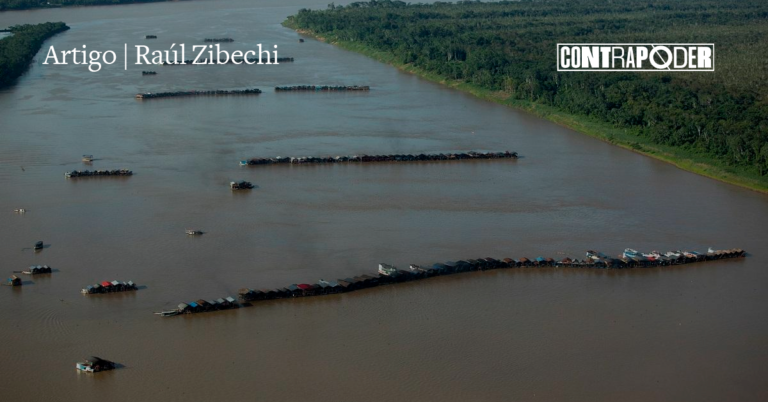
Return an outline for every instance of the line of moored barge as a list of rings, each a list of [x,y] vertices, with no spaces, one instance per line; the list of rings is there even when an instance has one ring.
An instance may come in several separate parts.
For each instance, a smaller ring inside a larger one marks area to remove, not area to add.
[[[217,96],[240,95],[257,95],[263,92],[257,88],[251,88],[253,89],[233,90],[217,90],[195,91],[179,91],[169,92],[147,93],[142,93],[135,95],[135,98],[140,99],[154,99],[174,97],[208,96]]]
[[[516,152],[505,151],[507,152],[489,152],[487,153],[477,152],[438,154],[401,154],[379,155],[368,155],[313,157],[288,157],[262,158],[254,158],[240,162],[240,166],[270,165],[273,164],[310,164],[339,163],[350,162],[354,163],[385,162],[407,162],[430,161],[449,161],[472,160],[515,159],[519,156]]]
[[[301,91],[308,92],[324,92],[347,91],[369,91],[371,87],[367,86],[329,86],[325,85],[321,86],[311,85],[301,85],[297,86],[279,86],[275,87],[275,92],[290,92],[292,91],[297,92]]]
[[[533,259],[523,258],[517,259],[505,258],[501,260],[492,258],[470,259],[453,262],[437,263],[430,266],[410,265],[409,270],[401,270],[389,264],[379,264],[378,272],[332,281],[321,280],[313,284],[308,283],[292,284],[286,287],[273,289],[256,289],[244,288],[239,290],[238,295],[240,301],[246,303],[255,301],[326,295],[354,291],[383,285],[467,272],[509,268],[532,267],[617,269],[640,268],[680,265],[706,261],[742,257],[746,255],[745,251],[740,249],[712,250],[708,253],[686,252],[671,252],[653,257],[640,256],[629,258],[612,258],[593,251],[587,252],[587,258],[583,260],[567,258],[560,260],[540,257]],[[202,299],[192,302],[178,304],[176,309],[155,313],[162,316],[170,316],[230,309],[240,307],[239,302],[231,296],[223,299],[211,300]]]
[[[64,174],[67,178],[93,177],[114,176],[133,176],[133,171],[126,169],[118,169],[114,170],[93,170],[95,171],[86,170],[82,171],[76,170],[71,171]]]
[[[101,294],[121,292],[129,291],[133,291],[138,289],[137,285],[133,281],[123,282],[115,280],[113,281],[106,281],[92,285],[86,286],[88,287],[82,289],[80,293],[87,295]]]

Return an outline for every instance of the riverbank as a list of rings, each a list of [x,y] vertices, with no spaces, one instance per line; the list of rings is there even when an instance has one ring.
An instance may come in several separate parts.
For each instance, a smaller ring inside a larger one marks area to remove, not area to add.
[[[29,0],[12,1],[0,0],[0,12],[7,11],[16,11],[42,9],[69,7],[88,6],[122,5],[129,4],[136,4],[156,2],[164,2],[169,0],[66,0],[56,3],[45,2],[45,3]]]
[[[48,22],[43,24],[17,26],[10,29],[13,35],[0,39],[0,79],[0,88],[4,88],[13,84],[28,68],[31,62],[40,49],[43,43],[52,36],[70,29],[64,22]]]
[[[454,80],[396,60],[393,54],[376,50],[359,43],[343,41],[328,35],[319,35],[312,31],[298,28],[287,20],[282,25],[295,30],[299,33],[369,57],[381,62],[391,65],[403,71],[417,75],[427,80],[469,93],[482,99],[523,110],[568,128],[623,148],[672,164],[681,169],[707,177],[763,193],[768,193],[768,178],[763,178],[720,164],[709,159],[698,156],[683,149],[655,144],[635,133],[631,129],[617,128],[609,124],[584,116],[570,114],[553,107],[533,102],[515,99],[502,91],[493,91],[459,80]]]

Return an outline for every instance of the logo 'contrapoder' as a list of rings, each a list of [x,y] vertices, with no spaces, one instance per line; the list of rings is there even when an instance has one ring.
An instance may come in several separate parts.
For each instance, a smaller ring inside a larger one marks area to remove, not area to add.
[[[582,44],[569,43],[565,44],[557,44],[557,71],[633,71],[637,72],[648,71],[715,71],[715,44],[614,44]]]

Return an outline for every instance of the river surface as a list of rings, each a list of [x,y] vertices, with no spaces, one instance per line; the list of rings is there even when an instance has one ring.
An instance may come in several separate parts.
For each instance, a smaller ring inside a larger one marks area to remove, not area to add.
[[[0,262],[5,277],[32,264],[49,264],[58,271],[46,277],[25,277],[22,288],[0,287],[0,385],[3,401],[250,401],[254,400],[373,401],[768,401],[768,254],[768,196],[708,179],[596,140],[529,115],[450,90],[366,58],[311,39],[303,43],[279,22],[302,7],[325,7],[313,0],[268,1],[226,0],[44,10],[0,13],[0,26],[63,20],[73,28],[47,41],[29,72],[13,87],[0,92]],[[267,302],[233,311],[165,318],[151,314],[184,301],[232,296],[242,287],[275,287],[375,272],[378,261],[402,266],[481,257],[581,257],[588,248],[615,255],[627,247],[644,250],[745,248],[752,254],[745,259],[624,272],[565,269],[523,269],[464,274],[334,296]],[[83,65],[41,65],[48,46],[120,51],[141,43],[164,50],[174,43],[199,44],[203,37],[227,37],[237,40],[222,47],[231,50],[278,44],[280,54],[297,60],[277,66],[154,66],[159,75],[142,77],[143,66],[112,65],[92,74]],[[523,156],[518,161],[310,166],[239,167],[238,161],[249,157],[438,152],[514,150]],[[137,91],[262,88],[260,96],[136,101]],[[370,93],[273,93],[272,86],[296,84],[371,85]],[[87,284],[113,279],[137,282],[143,288],[136,292],[88,297],[78,293]],[[92,354],[121,363],[122,369],[95,375],[78,374],[73,365]],[[137,173],[131,178],[64,179],[65,170],[127,168]],[[232,193],[227,183],[241,178],[258,185],[252,192]],[[186,237],[185,227],[206,231],[204,236]],[[80,162],[81,154],[95,154],[93,167]],[[41,239],[47,247],[36,254],[29,247]]]

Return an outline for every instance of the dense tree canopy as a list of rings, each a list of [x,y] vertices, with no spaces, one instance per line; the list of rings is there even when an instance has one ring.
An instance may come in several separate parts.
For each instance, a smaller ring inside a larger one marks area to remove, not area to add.
[[[360,43],[369,48],[390,53],[402,63],[408,63],[427,71],[499,92],[513,98],[545,104],[573,114],[590,116],[617,126],[631,128],[654,143],[677,147],[762,176],[768,175],[768,103],[766,99],[766,80],[768,76],[768,2],[761,0],[553,0],[484,3],[476,2],[409,4],[401,1],[375,0],[346,6],[329,5],[327,10],[303,10],[288,19],[287,24],[335,40]],[[716,71],[687,73],[556,72],[556,43],[716,43]]]
[[[35,8],[41,8],[67,6],[78,5],[82,6],[93,5],[110,5],[121,4],[140,3],[162,1],[166,0],[50,0],[0,0],[0,11],[7,10],[17,10]]]
[[[69,29],[69,27],[62,22],[50,22],[34,25],[24,25],[14,26],[10,28],[12,35],[0,39],[0,88],[10,85],[13,82],[26,70],[30,62],[39,50],[43,42],[48,38],[58,33]]]

